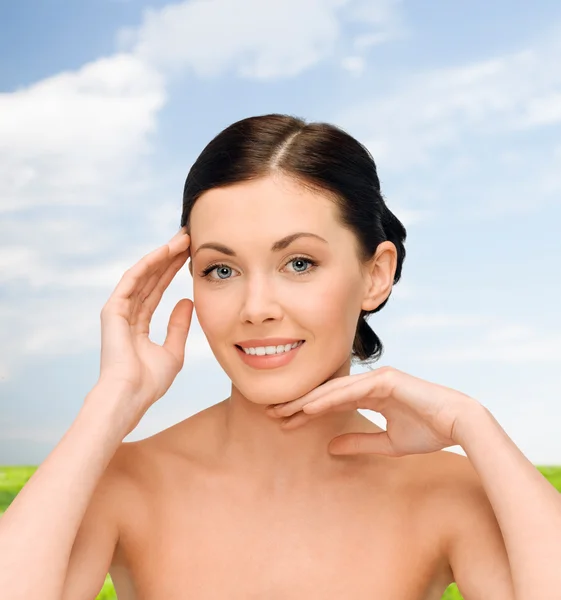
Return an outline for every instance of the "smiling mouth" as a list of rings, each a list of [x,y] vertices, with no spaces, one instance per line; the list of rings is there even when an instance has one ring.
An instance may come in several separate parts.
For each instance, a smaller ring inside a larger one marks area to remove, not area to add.
[[[271,348],[275,348],[275,351],[271,352],[263,351],[262,349],[268,347],[258,347],[261,349],[257,353],[255,348],[252,353],[250,350],[239,345],[235,344],[235,347],[247,355],[254,356],[275,356],[280,355],[287,354],[303,345],[305,342],[305,340],[299,340],[296,346],[292,347],[288,350],[284,350],[280,352],[276,351],[277,346],[271,346]]]

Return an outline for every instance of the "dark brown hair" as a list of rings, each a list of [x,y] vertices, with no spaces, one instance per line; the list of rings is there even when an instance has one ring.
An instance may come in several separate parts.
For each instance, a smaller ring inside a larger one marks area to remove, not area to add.
[[[279,173],[294,180],[310,191],[328,195],[338,207],[342,225],[350,229],[357,237],[360,261],[365,261],[372,257],[380,243],[390,240],[397,248],[397,266],[393,283],[399,282],[405,257],[406,230],[403,225],[387,207],[381,193],[375,162],[367,149],[353,137],[338,127],[328,123],[316,122],[307,123],[302,119],[291,115],[269,114],[242,119],[227,127],[209,142],[190,169],[184,187],[181,226],[189,226],[190,213],[198,197],[208,190]],[[384,307],[389,297],[375,309],[360,313],[352,349],[353,358],[363,362],[375,362],[383,353],[383,344],[367,322],[366,317]]]

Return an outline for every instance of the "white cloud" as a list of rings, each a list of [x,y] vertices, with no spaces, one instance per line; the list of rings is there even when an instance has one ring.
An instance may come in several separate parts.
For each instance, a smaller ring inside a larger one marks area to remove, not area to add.
[[[91,261],[101,248],[106,248],[114,242],[108,232],[85,219],[70,215],[62,217],[51,216],[42,218],[28,213],[26,221],[15,213],[4,216],[0,221],[0,238],[4,244],[0,248],[0,283],[26,285],[31,288],[40,289],[50,285],[65,288],[80,285],[92,286],[99,277],[94,275],[105,267],[96,260],[94,265]],[[78,258],[79,264],[71,265]],[[82,280],[79,284],[77,278]]]
[[[200,77],[215,77],[229,70],[244,78],[265,79],[293,77],[338,52],[342,39],[341,20],[357,22],[370,28],[355,45],[355,50],[391,39],[399,21],[397,16],[399,2],[388,0],[285,0],[281,2],[264,2],[260,0],[203,0],[168,5],[158,10],[146,10],[141,27],[122,30],[119,35],[121,47],[133,52],[144,61],[166,71],[190,70]]]
[[[533,98],[529,101],[525,111],[525,114],[522,120],[521,127],[533,127],[557,123],[561,122],[561,92],[554,91],[544,96]]]
[[[364,71],[366,64],[365,58],[358,56],[349,56],[342,59],[341,64],[342,68],[349,72],[352,76],[360,76]]]
[[[104,193],[117,183],[138,158],[148,151],[148,136],[155,131],[155,115],[164,103],[165,97],[162,78],[153,70],[133,55],[120,54],[89,63],[77,71],[60,73],[23,89],[0,95],[0,212],[20,210],[37,205],[84,205],[90,203],[103,203]]]
[[[348,2],[344,0],[332,0],[331,4],[346,8],[346,20],[362,23],[367,23],[387,28],[391,25],[397,28],[399,21],[399,6],[402,0],[379,0],[375,1],[369,0],[356,0],[353,2]]]
[[[396,87],[383,97],[376,93],[371,97],[344,109],[335,119],[346,128],[360,131],[369,148],[385,170],[402,171],[412,167],[430,164],[437,151],[452,147],[457,149],[474,137],[492,138],[503,133],[544,125],[561,123],[561,71],[555,67],[561,60],[561,45],[557,34],[543,39],[531,49],[459,67],[431,69],[402,78]]]
[[[561,363],[561,335],[556,332],[544,334],[539,334],[526,327],[502,326],[496,329],[492,329],[485,333],[477,340],[463,345],[459,344],[447,347],[443,350],[427,351],[422,356],[423,361],[446,364],[471,362],[502,363],[515,365],[533,363],[544,364]]]

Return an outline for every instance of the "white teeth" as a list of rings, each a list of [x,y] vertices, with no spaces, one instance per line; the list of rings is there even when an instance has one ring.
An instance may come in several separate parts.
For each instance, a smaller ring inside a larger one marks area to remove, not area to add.
[[[257,347],[247,348],[242,348],[246,354],[257,355],[261,356],[266,355],[278,354],[290,351],[291,349],[295,348],[303,343],[303,341],[300,341],[293,344],[280,345],[276,346]]]

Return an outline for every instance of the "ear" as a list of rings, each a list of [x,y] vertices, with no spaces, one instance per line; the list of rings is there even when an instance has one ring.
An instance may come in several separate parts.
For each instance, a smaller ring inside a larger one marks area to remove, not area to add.
[[[385,301],[391,292],[393,286],[393,282],[397,266],[397,250],[393,242],[385,241],[378,246],[374,256],[364,267],[365,285],[365,293],[361,308],[366,311],[372,311]]]

